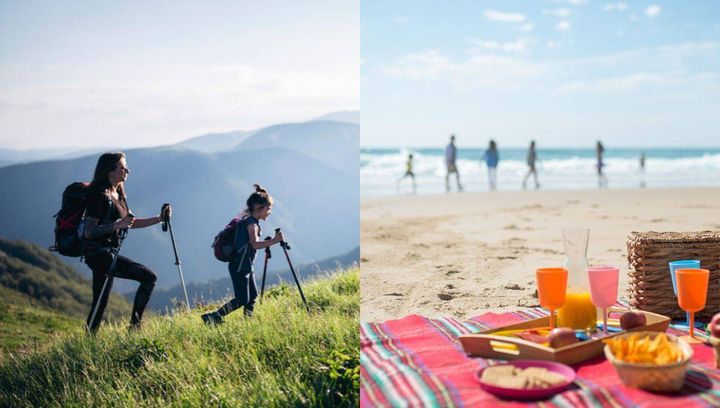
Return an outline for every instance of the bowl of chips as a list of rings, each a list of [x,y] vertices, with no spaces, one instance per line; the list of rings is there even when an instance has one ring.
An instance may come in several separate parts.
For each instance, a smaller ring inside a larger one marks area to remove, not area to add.
[[[673,335],[660,332],[630,332],[605,340],[604,352],[606,357],[614,366],[621,380],[626,386],[658,392],[670,392],[679,391],[683,385],[688,363],[693,355],[692,348],[684,341]]]
[[[476,379],[484,390],[501,397],[516,399],[538,399],[547,398],[563,390],[575,380],[575,371],[570,367],[564,364],[550,361],[530,360],[514,360],[507,363],[494,365],[485,367],[476,373]]]

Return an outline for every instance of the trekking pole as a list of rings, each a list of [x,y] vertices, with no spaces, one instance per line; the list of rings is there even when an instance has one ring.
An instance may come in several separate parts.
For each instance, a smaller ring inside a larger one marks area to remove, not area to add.
[[[99,307],[100,302],[101,302],[110,279],[114,276],[117,258],[123,242],[127,234],[127,229],[120,230],[118,247],[114,250],[111,250],[114,255],[112,261],[108,270],[105,276],[105,280],[103,286],[94,306],[89,323],[87,329],[91,331],[95,321]]]
[[[270,248],[269,246],[265,248],[265,255],[262,281],[260,299],[262,300],[264,293],[267,269],[268,261],[271,257],[271,253]],[[273,239],[269,236],[265,238],[265,242],[266,241]]]
[[[296,283],[301,297],[305,305],[308,312],[310,312],[310,310],[304,295],[297,276],[294,269],[287,251],[291,249],[288,243],[284,241],[280,241],[280,246],[282,247],[292,274]],[[280,232],[280,228],[275,228],[276,233]]]
[[[169,230],[173,249],[175,258],[175,264],[177,267],[184,296],[186,303],[187,309],[190,310],[191,309],[187,292],[181,267],[181,262],[178,255],[177,249],[171,222],[167,212],[166,207],[170,207],[167,203],[163,205],[162,217],[163,219],[162,223],[162,227],[163,231]]]

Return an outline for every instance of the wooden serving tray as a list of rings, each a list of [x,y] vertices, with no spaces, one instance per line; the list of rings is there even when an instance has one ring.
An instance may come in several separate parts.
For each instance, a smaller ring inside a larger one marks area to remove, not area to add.
[[[471,356],[477,356],[485,358],[504,359],[510,360],[515,359],[529,359],[546,360],[569,364],[577,363],[599,355],[603,353],[604,344],[602,340],[610,338],[623,333],[634,331],[651,331],[666,332],[671,319],[665,316],[645,311],[635,310],[643,313],[646,317],[647,324],[627,331],[612,333],[600,339],[582,341],[578,343],[558,348],[553,348],[519,338],[493,335],[496,332],[517,329],[547,328],[549,324],[549,317],[544,317],[506,326],[495,328],[474,334],[460,335],[459,339],[465,352]],[[616,308],[610,308],[609,311],[622,312],[628,309]]]

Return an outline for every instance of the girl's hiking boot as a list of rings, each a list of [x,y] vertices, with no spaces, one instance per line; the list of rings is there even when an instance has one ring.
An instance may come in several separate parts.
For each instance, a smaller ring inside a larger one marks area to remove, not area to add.
[[[203,321],[206,325],[218,325],[223,323],[223,319],[221,315],[216,311],[208,313],[202,315],[201,317]]]

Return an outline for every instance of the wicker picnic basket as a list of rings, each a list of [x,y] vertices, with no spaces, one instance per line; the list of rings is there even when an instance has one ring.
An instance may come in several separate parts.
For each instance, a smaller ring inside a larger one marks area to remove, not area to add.
[[[707,319],[720,310],[720,231],[705,231],[701,232],[629,232],[627,242],[629,269],[629,279],[628,286],[630,306],[674,318],[684,318],[685,312],[678,307],[677,298],[673,292],[672,284],[668,263],[675,260],[690,259],[700,260],[702,268],[709,269],[710,273],[706,307],[695,314],[698,319]]]

